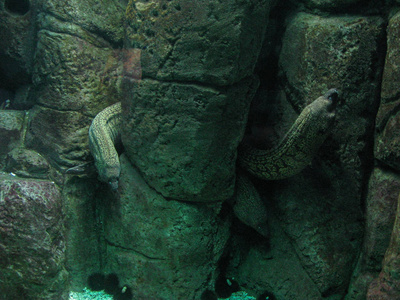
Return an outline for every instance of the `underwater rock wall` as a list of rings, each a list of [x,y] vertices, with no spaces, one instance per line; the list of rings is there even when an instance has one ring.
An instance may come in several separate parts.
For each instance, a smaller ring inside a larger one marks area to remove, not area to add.
[[[257,87],[257,79],[253,77],[253,70],[259,54],[268,19],[270,1],[191,1],[160,1],[130,1],[127,10],[127,37],[124,47],[140,49],[142,79],[137,81],[125,76],[122,84],[123,94],[122,103],[124,124],[122,138],[126,153],[133,164],[138,168],[148,183],[165,197],[179,200],[207,202],[222,201],[232,196],[234,190],[236,149],[243,135],[246,124],[248,109],[253,95]]]
[[[229,235],[230,217],[220,214],[222,202],[210,204],[183,202],[168,200],[147,185],[140,174],[130,163],[126,156],[122,154],[121,159],[122,170],[118,198],[105,204],[104,230],[107,243],[107,259],[104,269],[105,273],[117,273],[122,284],[126,284],[132,289],[133,299],[200,299],[201,295],[205,289],[213,289],[214,272],[217,267],[217,263],[223,252]]]
[[[366,299],[379,299],[399,297],[396,229],[389,245],[400,186],[398,142],[398,42],[399,14],[394,3],[378,6],[370,1],[348,0],[305,0],[300,2],[254,1],[77,1],[38,0],[18,8],[0,0],[0,97],[0,169],[18,176],[0,178],[0,228],[3,240],[0,256],[24,249],[21,256],[0,266],[0,293],[13,296],[20,290],[30,299],[66,299],[68,289],[79,290],[86,285],[88,276],[96,272],[117,274],[122,285],[130,287],[136,298],[198,299],[204,290],[213,290],[218,276],[234,277],[242,288],[258,296],[267,289],[278,299]],[[330,87],[338,88],[341,99],[333,131],[310,166],[297,176],[277,182],[255,182],[268,210],[270,238],[256,234],[233,217],[228,205],[221,204],[234,193],[236,149],[245,132],[250,103],[254,96],[276,124],[261,124],[258,139],[271,135],[281,135],[303,108]],[[88,128],[94,116],[104,108],[122,100],[123,114],[122,138],[126,153],[121,157],[122,167],[119,190],[115,192],[97,181],[88,146]],[[8,198],[8,186],[35,185],[35,199]],[[20,226],[21,233],[33,224],[38,228],[30,241],[24,240],[23,234],[10,236],[9,226]],[[33,262],[44,256],[51,267],[44,270],[22,264],[28,255]],[[41,245],[31,240],[43,239],[43,226],[53,227],[50,236],[56,245],[51,250],[47,241]],[[27,280],[21,283],[17,274],[9,271],[9,265],[17,266]],[[41,281],[46,288],[39,291],[32,286]],[[46,202],[50,211],[36,208]],[[15,213],[21,223],[7,216]],[[229,265],[221,267],[221,256]]]
[[[1,174],[0,189],[0,281],[0,299],[66,299],[69,291],[68,273],[65,268],[65,230],[61,194],[59,189],[55,183],[47,180],[24,179]]]
[[[398,37],[399,31],[400,13],[391,13],[387,29],[387,51],[382,81],[381,98],[381,102],[376,119],[376,128],[374,154],[379,164],[376,172],[386,173],[384,185],[398,186],[400,181],[398,175],[400,170],[399,159],[399,132],[397,127],[399,118],[398,110],[399,100],[399,93],[398,88],[399,82],[398,71],[398,67],[400,63]],[[389,228],[383,228],[380,233],[384,235],[384,245],[388,245],[386,252],[380,250],[379,258],[385,255],[381,265],[374,269],[374,279],[369,287],[367,299],[391,299],[400,297],[399,275],[398,277],[399,267],[398,258],[400,254],[398,245],[399,227],[399,201],[397,197],[398,189],[392,192],[388,189],[386,197],[387,203],[384,207],[379,203],[370,209],[371,214],[380,212],[389,207],[393,208],[390,212],[389,219],[387,223]],[[375,274],[381,270],[378,278]],[[389,237],[391,231],[391,239],[389,245]],[[395,224],[392,231],[392,225],[395,220]]]
[[[283,88],[285,97],[270,102],[284,108],[276,109],[277,114],[288,111],[288,106],[299,112],[323,91],[335,86],[340,92],[341,103],[338,107],[332,133],[321,148],[312,165],[296,176],[274,183],[259,183],[259,189],[263,194],[270,213],[270,228],[279,228],[284,233],[278,236],[277,229],[271,231],[270,247],[274,249],[279,244],[289,242],[293,247],[283,255],[274,255],[274,250],[261,262],[266,266],[284,270],[287,263],[295,265],[291,257],[296,256],[305,273],[297,272],[297,281],[301,281],[306,291],[310,291],[311,299],[340,299],[346,294],[363,239],[363,207],[366,193],[365,189],[373,160],[372,156],[374,119],[379,103],[380,84],[383,65],[384,45],[384,19],[380,17],[370,17],[331,15],[318,11],[324,6],[307,1],[307,5],[316,9],[311,12],[296,12],[284,17],[287,24],[280,40],[282,44],[264,59],[279,57],[279,63],[274,72],[279,77],[278,84],[272,86],[260,79],[261,88],[267,89],[263,95],[274,96],[274,89]],[[232,275],[249,288],[256,290],[269,290],[279,299],[301,299],[303,294],[300,287],[292,284],[294,273],[269,271],[258,272],[252,256],[241,253],[242,263],[232,266]],[[259,245],[250,250],[252,255],[263,256],[265,246]],[[279,129],[279,125],[265,124]],[[243,239],[240,235],[237,239],[239,244]],[[263,76],[262,64],[258,68]],[[286,118],[281,117],[280,124]],[[367,284],[364,288],[364,298]],[[340,6],[336,0],[335,5]]]

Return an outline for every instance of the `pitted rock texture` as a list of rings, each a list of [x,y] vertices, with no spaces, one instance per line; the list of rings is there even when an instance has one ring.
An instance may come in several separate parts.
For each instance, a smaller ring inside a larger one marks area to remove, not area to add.
[[[368,287],[372,280],[377,277],[382,267],[382,261],[390,241],[390,236],[392,231],[395,218],[398,195],[400,191],[400,175],[388,170],[376,167],[373,171],[369,180],[368,191],[366,202],[366,223],[362,251],[355,269],[353,273],[348,295],[346,300],[362,300],[366,299]]]
[[[7,175],[0,175],[0,182],[0,294],[2,299],[68,299],[68,274],[64,267],[65,261],[65,235],[60,191],[54,183],[49,181],[20,179]]]
[[[102,105],[108,106],[114,102],[117,96],[116,85],[118,65],[118,57],[108,43],[97,44],[86,37],[82,38],[70,33],[62,33],[51,31],[61,29],[49,27],[40,30],[38,34],[38,42],[36,48],[33,78],[34,84],[34,88],[31,93],[31,97],[36,98],[36,102],[42,105],[53,109],[75,111],[88,115],[94,116]],[[114,74],[109,73],[109,69],[114,70]]]
[[[132,167],[125,155],[121,155],[121,175],[119,191],[119,197],[112,199],[107,199],[104,224],[105,238],[107,245],[107,260],[104,273],[116,273],[120,279],[120,284],[130,286],[134,295],[133,299],[199,299],[202,292],[208,288],[212,289],[213,280],[217,262],[221,255],[229,236],[229,218],[220,216],[221,203],[208,204],[180,202],[172,200],[168,201],[147,185],[136,169]]]
[[[0,157],[3,162],[6,154],[14,148],[20,146],[22,142],[23,138],[23,131],[25,116],[25,112],[21,111],[0,110]],[[0,163],[0,167],[1,165],[4,163]]]
[[[255,241],[251,239],[251,233],[245,232],[233,237],[233,241],[231,247],[234,257],[231,270],[228,274],[236,279],[241,286],[246,286],[246,290],[251,291],[253,295],[259,295],[265,291],[272,292],[278,300],[295,299],[318,300],[323,299],[320,291],[302,265],[294,248],[289,238],[285,233],[274,216],[274,213],[269,205],[270,210],[269,221],[271,234],[269,239],[262,239],[259,235]]]
[[[67,258],[66,263],[66,267],[69,273],[70,282],[69,283],[71,291],[80,291],[87,286],[88,276],[101,270],[101,266],[104,262],[104,250],[103,219],[103,203],[99,201],[100,197],[111,197],[107,191],[103,189],[98,189],[97,180],[86,176],[77,176],[71,175],[66,178],[63,185],[62,197],[64,201],[66,240],[66,245],[65,254]]]
[[[122,44],[124,32],[123,20],[125,11],[125,1],[95,0],[89,0],[85,1],[73,0],[68,2],[56,0],[42,0],[37,2],[37,8],[39,12],[37,18],[41,28],[46,28],[58,32],[64,32],[84,39],[87,41],[94,40],[106,42],[115,45]]]
[[[198,82],[203,84],[224,86],[233,84],[251,75],[260,50],[268,18],[268,14],[272,1],[268,0],[244,1],[227,0],[222,2],[205,0],[191,1],[171,0],[130,0],[127,10],[127,40],[125,44],[125,48],[142,48],[142,58],[143,76],[164,81],[193,82]]]
[[[30,125],[27,137],[27,145],[40,153],[45,157],[59,166],[65,168],[81,164],[89,158],[88,139],[88,129],[92,118],[73,111],[62,111],[41,106],[37,106],[31,110],[29,115],[30,121]]]
[[[328,89],[334,85],[339,91],[344,103],[353,115],[367,109],[369,113],[374,111],[378,85],[380,78],[382,62],[377,56],[380,52],[384,34],[383,19],[376,17],[324,17],[303,13],[298,13],[291,19],[283,36],[283,44],[279,60],[281,81],[284,85],[290,100],[297,108],[304,107],[308,99],[314,99],[319,96],[321,89]],[[346,123],[341,120],[340,125],[345,127]]]
[[[397,208],[396,215],[390,242],[389,246],[385,254],[382,264],[382,270],[378,278],[373,281],[369,286],[368,293],[366,299],[369,300],[383,300],[400,299],[400,237],[400,202],[398,199],[397,204]]]
[[[349,202],[346,189],[340,192],[334,182],[337,176],[331,177],[324,167],[319,170],[307,169],[298,176],[279,182],[275,189],[273,198],[280,225],[291,241],[303,267],[322,295],[337,297],[346,293],[349,282],[362,241],[363,224],[361,220],[361,209],[354,204]]]
[[[375,168],[370,178],[369,182],[367,202],[366,226],[366,231],[364,239],[364,246],[366,247],[363,252],[366,257],[368,268],[373,271],[377,271],[380,269],[382,260],[386,250],[389,245],[390,237],[395,218],[398,195],[400,191],[400,175],[387,170],[383,170],[379,168]]]
[[[361,249],[363,228],[362,217],[362,192],[368,175],[367,168],[372,160],[372,151],[373,119],[378,106],[379,74],[383,64],[377,57],[384,34],[383,20],[379,18],[349,17],[323,17],[299,12],[290,19],[283,37],[283,43],[279,59],[280,82],[285,89],[288,101],[299,111],[308,104],[307,99],[315,99],[322,89],[336,86],[343,102],[338,107],[332,134],[324,144],[313,161],[312,165],[297,176],[275,183],[272,194],[268,188],[260,188],[267,198],[271,198],[272,212],[278,216],[277,221],[290,240],[302,266],[317,289],[323,297],[340,298],[346,294],[352,272]],[[272,278],[266,278],[267,282],[273,282]],[[280,292],[277,286],[273,291]]]
[[[370,1],[368,0],[304,0],[301,2],[304,2],[307,7],[312,9],[315,8],[323,10],[334,11],[343,10],[343,11],[350,6],[357,4],[363,3],[367,3]]]
[[[141,1],[131,0],[127,8],[127,36],[124,47],[141,49],[140,59],[143,80],[137,81],[125,76],[122,86],[122,100],[123,122],[122,142],[131,161],[141,172],[148,183],[165,197],[187,201],[212,202],[229,198],[233,193],[236,148],[243,135],[249,105],[258,83],[253,77],[254,67],[261,48],[271,1],[265,0],[236,2],[232,0],[221,2],[204,0],[192,2],[175,0],[171,1],[161,0]]]
[[[396,13],[389,21],[387,32],[387,52],[382,81],[381,101],[376,121],[375,157],[383,163],[400,171],[400,138],[398,133],[398,129],[400,125],[400,116],[399,112],[400,94],[398,87],[400,83],[400,68],[398,67],[400,63],[400,54],[399,50],[398,37],[400,33],[400,13]]]
[[[34,46],[35,38],[34,39],[35,28],[34,23],[35,17],[30,7],[27,7],[27,11],[19,12],[20,5],[14,5],[13,1],[2,1],[0,4],[0,29],[1,27],[0,36],[0,88],[5,88],[9,90],[16,90],[19,86],[31,83],[31,75],[33,58],[31,54]]]
[[[100,110],[118,101],[117,82],[123,67],[123,55],[121,51],[112,49],[122,45],[123,23],[122,19],[125,11],[122,3],[102,1],[70,2],[66,4],[61,1],[39,1],[36,6],[37,42],[31,50],[34,57],[34,61],[32,73],[32,87],[29,92],[29,98],[34,100],[37,104],[32,120],[32,130],[28,132],[29,146],[41,153],[55,165],[57,169],[63,169],[84,163],[88,158],[88,137],[82,138],[87,132],[90,121]],[[57,122],[54,122],[54,115],[57,115]]]
[[[15,174],[20,177],[47,179],[49,178],[50,165],[44,157],[34,150],[26,149],[22,147],[17,147],[10,151],[7,155],[5,161],[5,166],[4,170],[11,173]]]
[[[124,80],[124,97],[122,103],[123,122],[122,131],[122,142],[129,159],[141,172],[146,182],[165,197],[187,201],[196,201],[209,202],[227,199],[233,195],[234,189],[234,177],[236,158],[236,149],[243,135],[246,124],[249,105],[258,83],[252,77],[235,85],[224,88],[215,88],[194,84],[183,84],[157,81],[148,79],[138,81]]]

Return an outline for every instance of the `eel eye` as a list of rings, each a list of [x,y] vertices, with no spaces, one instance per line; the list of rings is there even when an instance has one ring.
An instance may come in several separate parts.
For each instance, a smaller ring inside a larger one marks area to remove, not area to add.
[[[333,111],[336,107],[339,101],[339,95],[338,91],[334,88],[332,89],[331,89],[324,95],[326,99],[327,99],[331,102],[328,109],[329,111]]]
[[[118,179],[114,179],[108,182],[108,183],[112,190],[117,190],[118,188]]]
[[[330,89],[325,95],[326,98],[335,103],[338,101],[339,95],[339,94],[337,90],[333,88],[334,89]]]

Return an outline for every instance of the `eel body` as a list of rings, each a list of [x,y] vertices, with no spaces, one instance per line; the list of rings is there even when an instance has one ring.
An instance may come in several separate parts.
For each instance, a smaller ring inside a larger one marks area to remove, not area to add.
[[[305,107],[283,139],[274,148],[266,150],[257,149],[247,144],[242,143],[239,147],[238,152],[238,162],[240,166],[251,174],[259,178],[266,180],[274,180],[283,179],[295,175],[305,168],[312,160],[314,156],[328,135],[333,123],[335,116],[335,111],[338,100],[338,93],[335,89],[331,89],[324,95],[316,99],[312,103]]]
[[[118,182],[120,174],[120,165],[119,156],[115,145],[119,143],[121,138],[120,132],[121,124],[121,103],[119,102],[102,110],[93,120],[89,130],[89,144],[90,150],[94,158],[96,169],[97,169],[100,181],[108,183],[114,190],[118,188]]]
[[[234,213],[237,218],[242,222],[248,226],[254,229],[259,233],[265,237],[268,237],[269,233],[268,224],[268,219],[267,208],[255,187],[248,176],[242,172],[238,171],[236,179],[235,192],[233,208]]]
[[[292,176],[299,172],[310,163],[313,157],[329,133],[335,116],[335,110],[339,95],[335,89],[331,89],[325,95],[318,98],[303,110],[281,142],[275,147],[269,150],[260,150],[245,144],[239,145],[238,161],[240,166],[251,174],[263,179],[270,180],[280,179]],[[112,189],[117,189],[120,172],[120,165],[119,156],[115,145],[119,143],[121,138],[120,133],[122,114],[120,102],[106,108],[95,117],[89,129],[89,145],[99,176],[99,180],[108,183]],[[255,199],[255,192],[248,189],[250,185],[248,179],[240,177],[238,189],[238,194]],[[256,224],[264,223],[262,220]],[[260,202],[257,199],[253,201]]]

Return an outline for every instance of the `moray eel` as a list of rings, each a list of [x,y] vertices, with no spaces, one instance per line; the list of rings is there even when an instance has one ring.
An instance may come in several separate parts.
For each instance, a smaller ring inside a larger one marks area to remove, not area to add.
[[[233,209],[235,215],[240,221],[254,229],[259,233],[265,237],[269,236],[267,209],[260,196],[250,179],[247,175],[240,171],[237,174],[236,180],[234,200]]]
[[[274,148],[266,150],[258,149],[243,143],[239,145],[238,152],[238,164],[252,175],[265,180],[275,180],[287,178],[296,174],[302,170],[309,164],[329,133],[335,117],[335,111],[338,101],[338,93],[336,89],[330,89],[326,94],[316,99],[312,103],[305,107],[283,139]]]
[[[338,93],[335,89],[331,89],[325,95],[318,98],[304,109],[281,142],[271,150],[260,150],[245,144],[239,146],[238,162],[240,166],[251,174],[266,180],[282,179],[296,174],[309,164],[320,146],[327,136],[335,116],[335,110],[338,100]],[[89,147],[94,158],[100,181],[108,183],[112,189],[117,189],[120,172],[119,154],[114,146],[120,142],[121,112],[121,103],[119,102],[100,112],[94,119],[89,129]],[[239,179],[239,192],[253,197],[254,191],[249,190],[248,179]]]
[[[268,150],[262,150],[254,148],[246,144],[240,144],[238,151],[238,162],[241,167],[251,174],[265,180],[273,180],[286,178],[295,175],[308,165],[327,136],[332,126],[335,116],[335,111],[338,100],[338,93],[335,89],[331,89],[325,95],[320,97],[305,107],[283,139],[279,142],[277,146]],[[250,179],[240,167],[237,173],[233,210],[237,218],[245,224],[254,229],[263,236],[268,237],[268,219],[267,208]]]
[[[102,110],[93,120],[89,130],[89,147],[94,159],[96,168],[99,176],[99,180],[109,184],[114,191],[118,188],[118,182],[120,174],[120,165],[119,156],[117,151],[115,145],[119,143],[121,138],[120,132],[121,120],[121,103],[119,102]]]

